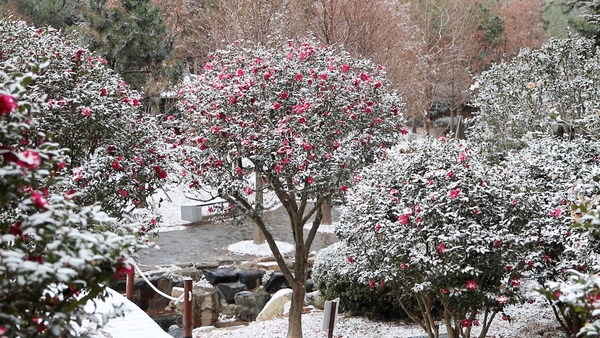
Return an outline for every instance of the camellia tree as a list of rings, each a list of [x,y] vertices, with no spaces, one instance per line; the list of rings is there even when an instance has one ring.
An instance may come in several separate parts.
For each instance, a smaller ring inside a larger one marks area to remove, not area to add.
[[[505,307],[525,300],[522,279],[533,267],[545,265],[545,247],[540,244],[544,237],[543,229],[557,218],[544,210],[544,199],[534,192],[534,182],[515,175],[504,167],[487,165],[478,150],[456,140],[442,140],[426,139],[412,145],[398,154],[390,154],[386,160],[365,169],[360,175],[360,182],[347,194],[340,225],[335,232],[349,248],[348,260],[358,280],[366,288],[391,288],[396,295],[396,299],[409,316],[426,331],[430,338],[439,337],[439,326],[434,308],[441,304],[443,323],[450,338],[471,337],[473,326],[482,326],[477,336],[486,337],[491,323],[498,314],[508,318]]]
[[[84,323],[101,323],[95,315],[84,311],[84,306],[88,301],[106,297],[105,286],[117,276],[132,269],[130,255],[138,246],[135,234],[140,226],[133,224],[119,224],[119,234],[108,230],[117,226],[116,219],[110,217],[96,205],[82,207],[72,202],[72,196],[54,192],[63,179],[65,164],[69,159],[58,144],[45,141],[45,134],[37,130],[38,144],[32,145],[28,136],[39,127],[35,117],[44,106],[43,97],[33,95],[36,73],[43,73],[45,65],[39,66],[30,62],[31,73],[21,73],[5,63],[0,71],[0,294],[0,337],[77,337],[83,335]]]
[[[228,49],[210,55],[203,74],[183,85],[180,90],[183,120],[181,124],[182,140],[186,156],[182,161],[190,187],[205,191],[228,202],[230,206],[251,218],[262,231],[283,273],[293,289],[288,337],[302,337],[301,315],[305,292],[308,253],[322,218],[322,204],[340,201],[358,169],[381,158],[406,132],[403,128],[402,103],[397,94],[388,90],[384,70],[368,61],[350,58],[347,54],[334,48],[319,47],[305,41],[298,45],[291,41],[283,48],[272,48],[256,45],[247,48],[241,43],[232,44]],[[253,180],[257,172],[260,177],[264,193],[274,194],[285,209],[290,219],[290,227],[295,239],[295,263],[293,271],[287,266],[262,216],[263,204],[255,202],[256,187]],[[306,235],[304,225],[312,219],[312,225]]]
[[[600,111],[600,85],[600,60],[593,40],[578,37],[565,39],[552,39],[537,50],[524,49],[514,60],[493,65],[478,78],[472,88],[476,92],[472,103],[479,108],[476,125],[468,133],[468,137],[492,152],[501,152],[526,146],[527,138],[533,131],[550,133],[555,128],[554,133],[572,135],[573,128],[577,135],[596,135],[600,130],[600,120],[598,112]]]
[[[140,100],[138,94],[130,89],[107,65],[105,60],[78,46],[74,37],[63,37],[58,31],[51,29],[36,29],[19,20],[3,19],[0,25],[0,66],[11,65],[16,72],[28,72],[32,64],[45,64],[31,82],[29,91],[26,95],[32,99],[42,99],[46,103],[30,117],[36,121],[25,133],[23,140],[32,148],[43,142],[54,142],[69,150],[65,166],[69,178],[52,188],[71,194],[75,204],[84,205],[100,202],[104,211],[117,218],[151,206],[145,201],[162,183],[168,176],[167,149],[164,145],[164,133],[168,130],[160,128],[153,118],[140,115],[139,110]],[[146,212],[146,229],[152,228],[155,216]]]

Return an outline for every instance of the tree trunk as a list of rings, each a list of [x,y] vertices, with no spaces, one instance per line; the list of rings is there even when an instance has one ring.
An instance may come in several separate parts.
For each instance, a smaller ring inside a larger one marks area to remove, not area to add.
[[[263,185],[262,178],[259,172],[257,170],[255,177],[255,209],[262,215],[264,199],[263,198]],[[253,228],[253,242],[256,246],[265,243],[265,237],[262,231],[259,226],[255,224]]]
[[[331,204],[327,202],[322,204],[321,208],[323,215],[321,222],[321,225],[332,225],[333,222],[332,217],[332,206]]]
[[[292,288],[292,297],[289,318],[289,325],[287,338],[302,338],[302,323],[301,319],[304,302],[307,267],[307,259],[304,254],[305,248],[303,239],[296,239],[296,247],[294,271],[295,276],[294,280],[291,284]]]

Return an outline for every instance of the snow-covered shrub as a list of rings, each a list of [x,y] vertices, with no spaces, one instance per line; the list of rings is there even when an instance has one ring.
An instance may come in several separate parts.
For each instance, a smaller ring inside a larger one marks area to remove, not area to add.
[[[145,206],[147,196],[153,192],[167,176],[168,165],[165,160],[161,132],[152,118],[140,115],[139,110],[140,99],[138,94],[130,89],[116,74],[105,65],[106,61],[78,46],[75,37],[64,37],[54,29],[38,29],[28,26],[23,22],[5,18],[0,21],[0,69],[10,65],[15,72],[29,72],[32,65],[45,64],[31,84],[27,97],[33,100],[43,99],[46,103],[29,118],[36,122],[21,140],[33,148],[42,142],[54,142],[69,150],[65,163],[64,172],[72,179],[63,181],[60,190],[72,193],[74,202],[81,205],[100,202],[104,210],[112,216],[119,217],[136,206]],[[152,227],[149,218],[145,227]],[[40,137],[39,133],[44,133],[44,138]]]
[[[312,269],[312,278],[323,299],[331,300],[339,297],[341,311],[353,315],[357,315],[375,319],[406,319],[406,314],[399,305],[389,285],[372,289],[364,287],[364,283],[359,282],[360,267],[348,261],[350,250],[344,242],[337,242],[319,251]]]
[[[63,167],[68,160],[64,149],[60,149],[58,144],[49,142],[35,117],[41,112],[44,97],[35,95],[36,73],[43,73],[45,68],[28,63],[32,73],[19,74],[4,63],[0,69],[0,303],[0,337],[69,337],[80,336],[75,328],[85,319],[96,322],[95,317],[83,311],[84,304],[89,300],[105,296],[105,285],[121,273],[131,270],[130,254],[137,246],[136,236],[87,230],[91,228],[107,229],[115,227],[116,220],[110,217],[97,206],[80,206],[73,203],[71,194],[55,193],[54,186],[62,184]],[[119,227],[122,234],[131,233],[134,228],[123,224]],[[31,136],[34,130],[37,141],[33,143]]]
[[[349,255],[346,259],[353,265],[359,280],[365,288],[377,288],[388,284],[395,293],[399,303],[411,317],[432,337],[438,337],[438,327],[434,313],[434,304],[441,303],[444,323],[450,337],[470,337],[472,325],[483,325],[480,337],[485,337],[492,320],[508,305],[523,301],[520,284],[521,272],[529,270],[531,264],[523,257],[533,250],[539,250],[540,228],[552,217],[541,210],[543,202],[535,191],[532,182],[515,175],[501,167],[486,165],[478,151],[459,141],[441,139],[419,141],[404,151],[366,169],[356,178],[359,182],[349,193],[336,234],[348,245]],[[407,299],[417,299],[420,311],[412,311],[408,308]],[[538,261],[543,259],[540,252]]]
[[[493,65],[480,75],[473,87],[476,93],[472,103],[478,108],[476,126],[468,133],[468,137],[476,141],[480,146],[493,152],[522,147],[532,132],[542,132],[549,134],[553,125],[563,122],[575,128],[575,133],[580,135],[597,134],[600,130],[600,57],[593,40],[577,37],[564,39],[552,39],[537,50],[524,49],[514,60]]]

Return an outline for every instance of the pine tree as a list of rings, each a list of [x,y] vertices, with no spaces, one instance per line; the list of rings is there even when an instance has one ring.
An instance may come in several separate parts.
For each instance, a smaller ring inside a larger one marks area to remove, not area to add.
[[[85,44],[92,50],[98,52],[107,60],[110,67],[120,74],[131,87],[144,92],[146,96],[150,96],[152,89],[149,84],[151,80],[165,78],[170,69],[165,64],[169,57],[173,48],[173,39],[168,36],[168,32],[162,21],[162,16],[158,7],[151,6],[149,0],[121,0],[115,3],[104,0],[90,0],[84,13],[86,24],[81,30]]]

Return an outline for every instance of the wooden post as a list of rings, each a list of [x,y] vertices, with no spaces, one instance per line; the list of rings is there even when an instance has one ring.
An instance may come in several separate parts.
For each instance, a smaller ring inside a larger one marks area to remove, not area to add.
[[[192,338],[192,304],[190,295],[192,291],[192,278],[188,277],[184,279],[184,297],[183,316],[184,338]]]
[[[329,323],[328,334],[328,338],[332,338],[334,329],[337,310],[337,304],[339,304],[335,301],[333,301],[332,304],[332,306],[330,314]]]
[[[127,273],[126,284],[126,298],[131,301],[133,301],[134,287],[134,271],[132,268],[131,271]]]

